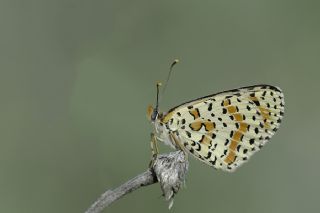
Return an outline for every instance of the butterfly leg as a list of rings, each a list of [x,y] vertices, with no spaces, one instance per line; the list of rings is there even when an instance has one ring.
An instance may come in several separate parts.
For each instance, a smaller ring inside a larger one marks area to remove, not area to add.
[[[170,137],[171,139],[176,145],[180,150],[184,152],[185,160],[188,160],[188,154],[185,148],[181,143],[181,141],[179,141],[179,139],[173,134],[175,133],[170,133]]]
[[[154,164],[158,154],[159,154],[159,151],[157,141],[155,136],[154,133],[151,133],[151,139],[150,143],[151,147],[151,153],[152,155],[151,160],[149,164],[149,167],[152,168]]]

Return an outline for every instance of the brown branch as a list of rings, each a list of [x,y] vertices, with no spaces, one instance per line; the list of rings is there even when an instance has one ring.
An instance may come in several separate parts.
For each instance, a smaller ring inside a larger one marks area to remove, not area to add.
[[[185,179],[186,174],[188,169],[188,162],[185,155],[182,151],[177,151],[170,153],[166,154],[158,155],[154,162],[153,166],[146,171],[135,177],[118,187],[112,190],[108,190],[101,195],[91,206],[85,213],[98,213],[111,204],[125,195],[141,187],[153,184],[159,181],[164,196],[167,201],[169,201],[169,208],[171,208],[173,201],[174,195],[177,193]]]

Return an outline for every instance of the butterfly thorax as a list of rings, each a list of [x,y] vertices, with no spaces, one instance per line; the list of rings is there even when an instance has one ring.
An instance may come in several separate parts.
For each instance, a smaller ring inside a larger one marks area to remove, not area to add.
[[[154,128],[154,133],[156,140],[160,141],[173,148],[177,148],[176,145],[170,136],[172,132],[174,132],[175,129],[178,129],[178,126],[174,125],[174,123],[170,122],[169,123],[167,119],[169,114],[159,113],[154,109],[150,106],[148,107],[147,116],[148,118],[151,122]]]
[[[171,138],[170,137],[170,130],[166,128],[166,126],[162,124],[160,119],[158,119],[153,123],[154,127],[154,133],[157,140],[160,141],[173,148],[175,148],[175,146]]]

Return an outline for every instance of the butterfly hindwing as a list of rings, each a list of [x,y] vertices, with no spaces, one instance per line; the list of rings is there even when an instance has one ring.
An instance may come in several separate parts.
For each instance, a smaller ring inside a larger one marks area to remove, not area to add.
[[[169,130],[174,133],[186,150],[200,160],[218,169],[222,169],[228,171],[232,171],[246,161],[250,156],[261,148],[273,135],[279,127],[284,111],[284,101],[283,94],[279,88],[267,85],[256,85],[258,86],[245,87],[216,94],[191,101],[178,106],[170,110],[163,120]]]

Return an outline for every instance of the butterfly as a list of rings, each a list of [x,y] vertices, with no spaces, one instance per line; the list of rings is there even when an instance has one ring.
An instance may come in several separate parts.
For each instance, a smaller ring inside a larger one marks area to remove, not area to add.
[[[147,115],[154,127],[153,140],[162,142],[176,149],[180,149],[212,167],[226,171],[233,171],[246,161],[266,144],[278,129],[282,120],[284,113],[284,95],[279,87],[268,85],[255,85],[221,92],[192,100],[179,105],[171,109],[166,113],[158,112],[158,101],[155,108],[148,106]],[[158,100],[159,86],[158,84],[157,97]]]

